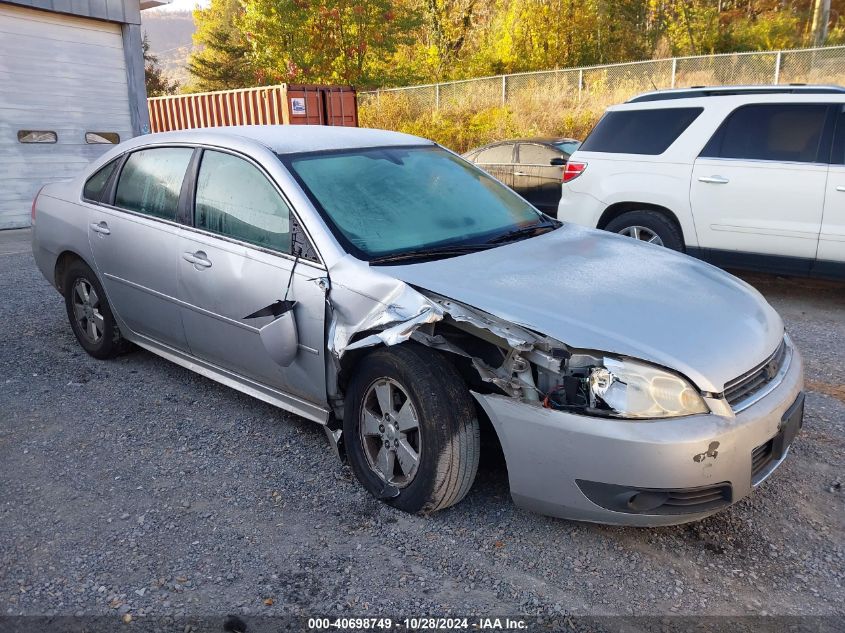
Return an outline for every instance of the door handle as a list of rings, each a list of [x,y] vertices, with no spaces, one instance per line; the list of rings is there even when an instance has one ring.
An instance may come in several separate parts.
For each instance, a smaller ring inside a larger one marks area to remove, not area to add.
[[[836,189],[837,192],[845,192],[845,186],[837,186]]]
[[[183,253],[183,259],[191,263],[200,268],[208,268],[212,266],[212,262],[207,259],[207,255],[202,251],[198,251],[194,253],[187,252]]]
[[[98,223],[91,223],[90,226],[91,230],[101,235],[110,235],[110,229],[105,221],[102,221]]]
[[[525,172],[519,171],[515,171],[514,174],[516,176],[528,176],[529,174]]]
[[[725,184],[729,183],[729,179],[718,175],[707,177],[700,177],[697,179],[701,182],[711,184]]]

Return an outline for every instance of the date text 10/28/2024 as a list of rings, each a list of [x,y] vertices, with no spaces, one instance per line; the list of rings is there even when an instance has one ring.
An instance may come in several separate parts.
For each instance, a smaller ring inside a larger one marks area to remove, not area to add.
[[[351,617],[347,618],[309,618],[307,624],[308,630],[385,630],[402,629],[414,631],[427,630],[464,630],[481,631],[504,630],[524,630],[528,628],[525,620],[517,618],[506,618],[490,617],[468,618],[413,617],[400,619],[382,618],[362,618]]]

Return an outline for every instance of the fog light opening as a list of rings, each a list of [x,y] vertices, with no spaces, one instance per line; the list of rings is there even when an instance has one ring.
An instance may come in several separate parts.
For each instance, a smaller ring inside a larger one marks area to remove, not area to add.
[[[668,493],[662,492],[640,491],[629,495],[626,501],[626,505],[632,512],[641,513],[652,511],[665,503],[669,497]]]

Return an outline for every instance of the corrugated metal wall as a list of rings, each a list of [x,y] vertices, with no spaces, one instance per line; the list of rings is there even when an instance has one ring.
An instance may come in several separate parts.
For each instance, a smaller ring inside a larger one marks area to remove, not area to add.
[[[47,182],[74,177],[92,160],[108,149],[112,145],[88,144],[85,139],[85,132],[117,132],[123,140],[132,136],[126,66],[120,24],[32,10],[7,4],[0,4],[0,228],[28,226],[30,203],[38,188]],[[23,130],[53,131],[58,138],[55,144],[19,143],[18,132]]]
[[[283,85],[227,91],[148,98],[152,131],[156,132],[208,127],[259,124],[308,124],[358,126],[357,102],[354,90],[350,87],[334,86]]]

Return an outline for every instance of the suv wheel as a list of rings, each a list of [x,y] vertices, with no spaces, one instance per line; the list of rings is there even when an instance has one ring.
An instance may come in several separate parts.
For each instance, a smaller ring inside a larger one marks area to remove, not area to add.
[[[684,245],[682,237],[676,225],[664,214],[656,211],[641,210],[624,213],[607,224],[605,230],[669,248],[678,251],[684,251]]]
[[[477,471],[480,448],[479,426],[474,406],[466,384],[452,365],[436,352],[420,345],[410,343],[374,351],[360,362],[348,387],[343,426],[347,456],[357,478],[371,494],[404,511],[415,513],[428,513],[448,507],[460,501],[470,489]]]

